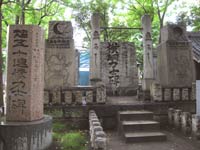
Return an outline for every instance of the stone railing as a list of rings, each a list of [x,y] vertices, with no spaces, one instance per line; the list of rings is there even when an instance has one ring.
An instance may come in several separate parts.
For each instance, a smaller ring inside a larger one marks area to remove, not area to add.
[[[88,86],[79,86],[75,87],[72,87],[56,89],[51,90],[47,89],[44,90],[44,104],[49,105],[84,105],[93,104],[97,103],[102,104],[106,102],[106,92],[104,87],[100,86],[96,87]]]
[[[168,111],[168,122],[170,126],[174,126],[175,128],[180,130],[186,135],[193,135],[195,138],[200,139],[200,116],[195,114],[193,114],[189,112],[183,112],[182,110],[178,109],[169,108]]]
[[[182,101],[195,100],[195,84],[191,87],[172,87],[174,88],[168,87],[162,87],[158,84],[154,83],[153,85],[152,83],[151,90],[151,99],[154,101]]]
[[[94,110],[90,110],[89,115],[89,122],[90,138],[91,148],[95,150],[106,150],[107,144],[107,140],[105,132],[104,132],[100,122]]]

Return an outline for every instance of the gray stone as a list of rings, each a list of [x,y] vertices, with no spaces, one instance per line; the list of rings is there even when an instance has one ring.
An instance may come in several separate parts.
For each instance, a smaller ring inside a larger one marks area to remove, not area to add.
[[[72,91],[65,91],[64,94],[65,99],[65,103],[69,105],[72,104]]]
[[[167,101],[168,101],[172,100],[171,93],[171,89],[167,88],[164,88],[164,100]]]
[[[142,18],[143,35],[143,47],[144,53],[143,58],[144,64],[143,62],[144,74],[144,79],[142,85],[143,90],[145,90],[149,91],[150,89],[150,85],[151,85],[153,81],[155,76],[154,75],[153,57],[152,40],[151,23],[151,19],[150,15],[144,15]]]
[[[195,114],[196,115],[192,115],[192,132],[193,136],[197,138],[198,139],[200,139],[200,116]]]
[[[173,91],[173,100],[175,101],[180,100],[180,89],[174,88]]]
[[[102,82],[105,83],[107,95],[135,95],[138,87],[138,77],[136,59],[136,54],[134,45],[132,43],[124,42],[102,42],[101,45],[101,74]]]
[[[47,149],[50,145],[52,141],[52,128],[51,130],[52,122],[52,117],[48,116],[45,115],[43,119],[37,121],[27,122],[13,122],[1,121],[0,128],[0,138],[1,136],[0,145],[0,150],[42,150]]]
[[[91,85],[95,85],[97,82],[101,81],[100,68],[101,68],[100,65],[100,14],[96,13],[94,13],[91,18],[92,37],[91,41],[91,45],[90,62],[90,79]]]
[[[107,140],[108,139],[99,137],[95,139],[95,148],[94,146],[95,150],[106,150],[107,146]]]
[[[186,35],[186,31],[185,26],[170,24],[168,24],[168,25],[162,28],[161,31],[161,39],[162,41],[158,48],[158,71],[159,81],[162,87],[191,87],[193,80],[194,75],[193,74],[193,69],[194,69],[192,57],[192,48],[191,43],[187,37]]]
[[[197,80],[196,83],[196,114],[199,115],[200,115],[200,80]]]
[[[190,99],[189,96],[189,89],[187,88],[183,88],[182,91],[182,100],[189,100]]]
[[[181,128],[182,132],[186,135],[189,135],[191,133],[192,125],[192,118],[191,113],[187,112],[182,112],[181,115],[181,124],[182,124]]]
[[[174,109],[173,108],[169,108],[168,111],[168,121],[169,125],[173,125],[174,123]]]
[[[89,104],[93,103],[93,91],[86,91],[86,102]]]
[[[53,22],[49,22],[49,36],[47,40],[46,39],[45,58],[45,89],[50,90],[57,90],[64,89],[68,87],[75,86],[76,84],[77,76],[76,59],[76,52],[74,48],[73,32],[73,28],[72,27],[71,22],[63,21],[51,21]],[[70,101],[66,103],[68,103],[71,101],[69,100]]]
[[[182,111],[178,109],[177,108],[174,112],[174,125],[177,129],[181,129],[181,115]]]
[[[191,100],[196,100],[196,83],[194,81],[192,84],[192,91],[191,96]]]
[[[151,96],[154,101],[162,101],[162,88],[159,83],[155,83],[155,82],[151,84],[151,86],[150,90]]]
[[[44,69],[43,71],[44,63],[44,33],[43,29],[38,26],[30,25],[13,25],[9,27],[8,50],[8,59],[7,66],[8,64],[7,73],[7,90],[6,88],[7,94],[7,115],[6,117],[8,121],[29,121],[38,120],[43,118],[43,96],[44,84],[43,75]]]
[[[105,103],[106,101],[106,97],[107,99],[106,94],[106,88],[105,84],[101,83],[103,82],[98,82],[96,85],[96,99],[97,103]]]

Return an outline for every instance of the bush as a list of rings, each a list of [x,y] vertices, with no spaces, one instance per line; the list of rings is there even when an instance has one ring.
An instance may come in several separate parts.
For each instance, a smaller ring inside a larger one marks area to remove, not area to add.
[[[64,132],[66,128],[65,124],[59,122],[55,122],[54,124],[53,122],[53,132]]]
[[[61,140],[61,144],[64,149],[69,150],[85,150],[86,138],[81,132],[74,132],[72,133],[66,133],[66,134],[62,136]]]

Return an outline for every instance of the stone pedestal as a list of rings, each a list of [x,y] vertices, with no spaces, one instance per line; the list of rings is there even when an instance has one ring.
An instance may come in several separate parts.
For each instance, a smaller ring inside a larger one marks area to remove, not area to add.
[[[42,150],[47,148],[51,144],[52,138],[51,126],[52,122],[52,118],[49,116],[44,116],[43,113],[44,86],[44,33],[42,29],[38,26],[28,25],[13,25],[9,27],[8,49],[7,70],[7,115],[5,121],[1,121],[0,128],[0,150]]]
[[[51,128],[52,124],[52,118],[49,116],[44,116],[44,118],[40,120],[36,121],[28,122],[11,122],[1,121],[0,126],[0,138],[1,136],[0,143],[0,150],[42,150],[47,149],[50,145],[52,141],[52,132]]]

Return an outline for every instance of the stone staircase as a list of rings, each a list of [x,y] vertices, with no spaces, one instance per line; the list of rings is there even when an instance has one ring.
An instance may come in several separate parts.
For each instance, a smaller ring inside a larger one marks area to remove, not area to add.
[[[118,128],[119,134],[121,134],[127,143],[130,142],[138,142],[157,141],[162,141],[166,140],[166,136],[165,134],[160,132],[160,123],[156,121],[153,120],[153,112],[143,110],[139,110],[135,111],[129,110],[131,111],[119,111],[118,114]]]

